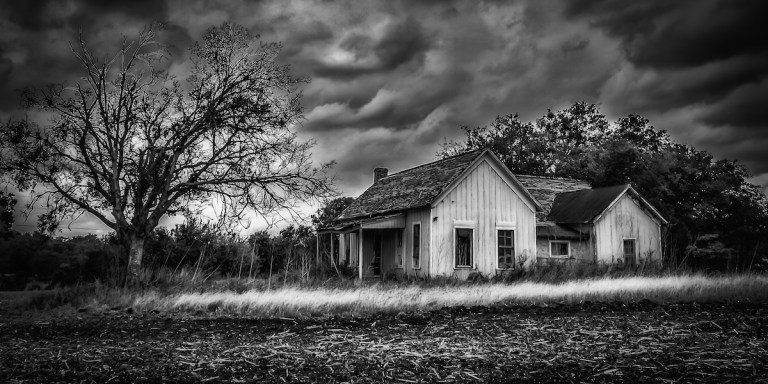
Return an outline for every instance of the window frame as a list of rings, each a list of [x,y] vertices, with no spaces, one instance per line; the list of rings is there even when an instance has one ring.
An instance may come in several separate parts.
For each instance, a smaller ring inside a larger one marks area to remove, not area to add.
[[[566,259],[573,258],[572,253],[572,249],[570,240],[549,240],[549,258]],[[568,250],[568,254],[564,256],[562,255],[553,255],[552,252],[552,245],[555,243],[563,243],[567,244]]]
[[[510,270],[515,270],[516,268],[517,254],[516,249],[517,241],[516,237],[517,233],[515,224],[510,223],[498,222],[496,225],[495,248],[496,269],[505,271]],[[499,264],[499,257],[498,253],[499,247],[499,231],[512,231],[512,235],[513,263],[511,268],[502,268]]]
[[[626,258],[627,254],[625,251],[625,243],[627,240],[631,240],[633,245],[633,250],[635,262],[637,262],[638,255],[637,244],[637,238],[622,238],[622,258],[626,263]]]
[[[411,260],[411,269],[417,270],[421,269],[421,246],[423,234],[423,230],[421,221],[414,221],[411,226],[411,256],[410,254]],[[419,264],[414,263],[414,250],[418,249],[419,253]],[[416,247],[415,236],[415,232],[416,234],[415,227],[418,226],[419,228],[418,232],[419,236],[419,243]]]
[[[476,269],[475,264],[476,248],[477,244],[476,237],[476,226],[474,222],[466,221],[455,221],[452,230],[453,233],[452,256],[454,263],[454,269]],[[471,237],[470,260],[470,265],[458,265],[456,256],[457,242],[457,229],[467,229],[471,230],[472,238]]]

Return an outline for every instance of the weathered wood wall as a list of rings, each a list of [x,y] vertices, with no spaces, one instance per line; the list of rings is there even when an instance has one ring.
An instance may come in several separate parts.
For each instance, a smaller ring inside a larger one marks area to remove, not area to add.
[[[535,262],[536,247],[534,207],[523,201],[524,191],[505,176],[505,171],[487,159],[484,159],[470,171],[467,176],[433,206],[432,215],[436,220],[432,221],[432,237],[431,246],[433,254],[430,274],[452,276],[465,279],[471,272],[479,272],[487,276],[494,275],[497,271],[497,253],[496,242],[497,230],[501,224],[515,231],[515,246],[516,264],[524,257],[526,261],[526,267]],[[473,268],[455,268],[454,255],[454,228],[457,223],[468,223],[473,226],[474,237],[473,248]]]
[[[572,239],[563,239],[557,241],[570,241],[571,255],[574,261],[593,263],[595,259],[594,247],[591,239],[580,240]],[[536,239],[537,251],[537,260],[550,259],[550,240],[556,240],[540,237]]]
[[[427,276],[430,266],[430,246],[431,212],[430,208],[423,208],[409,210],[406,215],[405,238],[405,254],[404,267],[403,271],[408,275],[413,276]],[[420,262],[420,268],[414,268],[413,263],[413,224],[421,222]]]
[[[616,263],[623,258],[623,238],[635,238],[637,250],[637,263],[642,264],[646,258],[650,258],[647,262],[661,262],[660,224],[645,212],[635,200],[625,194],[595,223],[595,233],[597,260],[602,263]]]

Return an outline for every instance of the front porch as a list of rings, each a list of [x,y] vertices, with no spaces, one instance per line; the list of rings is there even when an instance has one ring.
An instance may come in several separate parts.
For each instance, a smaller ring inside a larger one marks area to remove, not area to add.
[[[404,248],[405,222],[404,214],[397,214],[344,223],[332,228],[318,231],[318,244],[317,257],[320,258],[320,248],[321,240],[330,239],[330,258],[332,263],[356,268],[359,279],[379,279],[384,277],[386,273],[403,267]]]

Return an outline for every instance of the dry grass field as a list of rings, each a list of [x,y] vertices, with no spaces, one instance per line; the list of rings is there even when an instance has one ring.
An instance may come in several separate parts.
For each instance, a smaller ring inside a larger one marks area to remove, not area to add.
[[[438,285],[379,284],[333,288],[311,287],[283,287],[273,290],[173,292],[90,289],[5,295],[0,316],[0,382],[19,383],[58,382],[112,383],[197,382],[257,383],[270,382],[417,382],[430,383],[461,382],[659,382],[768,382],[768,278],[758,275],[712,277],[698,276],[644,278],[592,279],[556,284],[531,283],[502,284],[498,283]]]
[[[0,382],[17,383],[63,382],[104,383],[205,382],[250,383],[314,382],[341,383],[400,382],[405,383],[492,382],[595,382],[656,383],[701,382],[723,383],[764,382],[768,379],[768,307],[754,304],[641,304],[601,303],[539,306],[529,305],[460,306],[431,311],[360,316],[333,316],[309,318],[255,319],[248,316],[197,316],[117,311],[66,318],[50,318],[43,321],[0,321]]]

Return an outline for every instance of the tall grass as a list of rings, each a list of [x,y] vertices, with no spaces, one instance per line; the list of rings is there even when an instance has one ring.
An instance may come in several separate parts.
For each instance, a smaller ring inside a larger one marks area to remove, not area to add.
[[[257,317],[312,316],[335,314],[364,314],[368,313],[431,310],[449,306],[465,306],[505,304],[578,303],[589,301],[603,302],[622,301],[628,302],[646,299],[659,302],[716,302],[729,301],[768,302],[768,276],[758,275],[743,275],[712,277],[700,275],[684,276],[608,278],[573,281],[560,284],[525,282],[511,284],[493,283],[422,287],[417,285],[394,285],[380,284],[350,288],[314,288],[286,287],[276,290],[252,290],[240,293],[223,292],[184,293],[164,296],[152,292],[137,298],[134,303],[137,308],[193,312],[243,314]]]
[[[348,314],[390,313],[432,310],[444,307],[507,304],[547,304],[556,303],[575,304],[587,302],[629,302],[647,300],[663,303],[696,302],[747,302],[768,303],[768,275],[751,274],[710,276],[688,274],[653,276],[606,276],[553,283],[540,276],[532,280],[521,279],[510,283],[501,281],[461,282],[454,279],[434,279],[423,281],[373,283],[345,280],[316,282],[312,285],[292,283],[285,279],[285,285],[271,285],[263,279],[235,279],[213,280],[196,284],[186,282],[182,285],[173,284],[173,279],[157,286],[138,289],[119,289],[97,284],[30,293],[11,302],[9,308],[20,310],[37,310],[46,311],[57,308],[92,311],[130,308],[137,311],[150,311],[217,314],[236,314],[257,317],[294,317]]]

